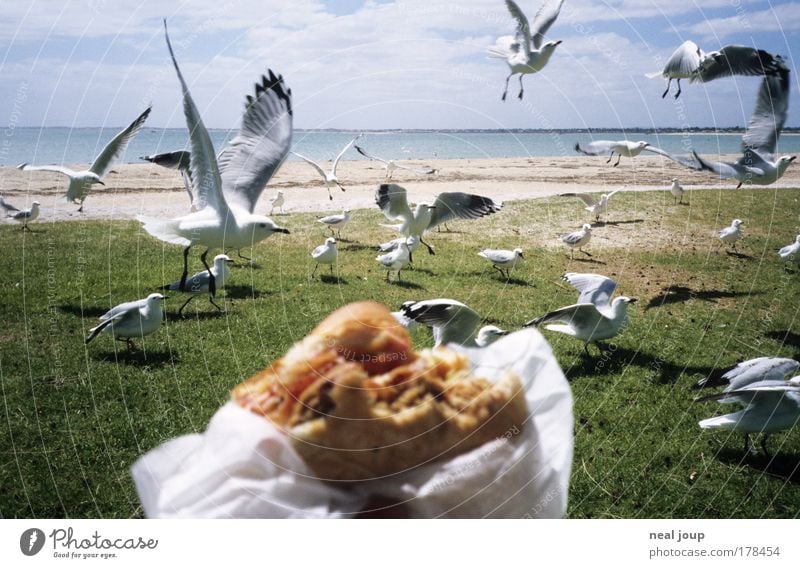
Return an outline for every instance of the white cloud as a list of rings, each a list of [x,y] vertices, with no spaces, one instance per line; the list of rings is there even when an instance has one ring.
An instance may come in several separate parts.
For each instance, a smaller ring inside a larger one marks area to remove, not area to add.
[[[734,10],[735,15],[728,17],[711,19],[685,27],[687,31],[707,39],[713,39],[729,37],[733,35],[748,35],[756,33],[773,32],[781,34],[795,34],[800,31],[800,4],[794,3],[786,3],[769,9],[758,11],[751,11],[744,9]]]

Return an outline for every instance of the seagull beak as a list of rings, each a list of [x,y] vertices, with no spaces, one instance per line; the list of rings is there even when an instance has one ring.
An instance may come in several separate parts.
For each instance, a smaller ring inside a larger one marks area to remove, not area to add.
[[[236,263],[233,259],[229,259],[224,262],[227,264],[236,264]]]
[[[170,297],[168,296],[162,296],[161,301],[162,299],[162,301],[167,299]]]
[[[105,186],[105,183],[102,181],[99,180],[96,182],[102,185]]]
[[[636,298],[630,298],[629,302],[630,304],[634,304],[639,300]]]
[[[790,162],[794,161],[797,157],[798,156],[790,156],[789,158],[789,162]]]
[[[521,252],[520,251],[519,256],[520,258],[524,258],[524,254]]]

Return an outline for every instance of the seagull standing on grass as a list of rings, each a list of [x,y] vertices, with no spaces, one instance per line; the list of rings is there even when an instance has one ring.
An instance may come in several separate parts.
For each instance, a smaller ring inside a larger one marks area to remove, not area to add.
[[[672,79],[676,79],[678,88],[673,98],[677,99],[681,93],[680,79],[688,79],[692,82],[708,82],[723,77],[734,75],[759,76],[777,74],[787,69],[782,58],[752,47],[733,45],[726,46],[717,51],[706,53],[691,40],[687,40],[676,49],[660,72],[647,74],[647,78],[668,78],[667,88],[662,95],[664,99],[669,92]]]
[[[453,299],[435,299],[415,302],[405,302],[401,308],[404,315],[414,321],[432,328],[436,347],[453,343],[469,347],[484,347],[509,333],[495,326],[488,326],[480,327],[482,319],[476,312],[464,304]]]
[[[282,214],[284,213],[283,208],[285,202],[284,193],[282,190],[278,190],[277,195],[270,201],[271,205],[270,215],[272,215],[276,207],[280,209],[280,213]]]
[[[153,333],[160,327],[164,317],[162,302],[166,297],[158,293],[153,293],[144,299],[123,303],[113,308],[100,317],[100,324],[89,330],[89,334],[84,341],[86,345],[100,333],[105,332],[110,334],[117,340],[126,341],[128,348],[132,350],[135,348],[131,338],[145,336]]]
[[[375,201],[389,221],[401,221],[400,225],[391,226],[406,237],[416,237],[427,247],[429,254],[435,254],[433,248],[421,238],[424,233],[440,224],[457,218],[464,219],[477,219],[498,212],[503,206],[486,197],[458,192],[448,192],[439,194],[433,203],[424,202],[418,203],[412,213],[408,202],[406,188],[395,184],[381,184],[376,192]]]
[[[485,249],[476,254],[491,262],[493,267],[500,272],[501,275],[507,279],[510,279],[510,270],[524,259],[522,248],[515,248],[514,250],[494,249]]]
[[[400,274],[403,268],[409,265],[411,261],[411,251],[407,240],[402,246],[399,246],[392,251],[386,254],[377,256],[376,259],[387,272],[386,278],[386,282],[391,282],[390,274],[395,273],[398,281],[401,281]]]
[[[604,276],[592,274],[566,273],[561,277],[580,292],[577,303],[548,313],[525,323],[524,327],[545,325],[546,329],[576,337],[584,342],[584,350],[589,355],[588,345],[593,342],[603,351],[599,341],[616,337],[627,324],[628,318],[628,306],[637,300],[633,298],[618,295],[612,302],[611,297],[617,286],[616,282]]]
[[[6,212],[6,216],[18,222],[22,223],[22,230],[30,230],[27,224],[38,218],[40,211],[40,203],[37,201],[33,201],[30,208],[21,210],[7,202],[0,196],[0,205]]]
[[[601,194],[599,201],[595,199],[593,195],[586,193],[564,193],[559,195],[563,197],[576,197],[582,201],[586,205],[585,210],[595,216],[595,220],[599,221],[601,214],[606,213],[607,215],[608,201],[612,196],[622,190],[618,189],[606,194]]]
[[[25,162],[17,167],[24,171],[47,171],[59,173],[68,177],[70,181],[65,196],[65,201],[81,205],[77,211],[82,212],[84,201],[93,184],[105,185],[103,181],[104,176],[110,171],[123,155],[129,143],[138,132],[151,112],[151,107],[147,107],[131,124],[116,135],[104,148],[91,165],[88,170],[75,171],[65,167],[56,165],[32,166]]]
[[[311,277],[313,279],[320,264],[325,264],[329,265],[331,274],[333,274],[333,265],[337,262],[338,256],[338,250],[336,244],[336,239],[330,237],[326,239],[325,243],[314,248],[311,254],[312,259],[316,261],[315,267]]]
[[[289,230],[278,226],[268,217],[252,213],[262,191],[289,151],[291,140],[291,91],[285,89],[282,78],[269,71],[269,78],[264,76],[261,83],[256,84],[255,95],[248,97],[239,133],[221,153],[218,162],[213,145],[175,59],[165,23],[165,37],[172,61],[182,87],[185,117],[190,134],[192,192],[199,206],[195,213],[172,219],[161,219],[138,216],[146,231],[162,241],[184,246],[184,266],[179,289],[184,291],[188,274],[188,255],[192,246],[199,245],[207,248],[200,258],[209,275],[209,292],[212,297],[216,294],[215,278],[205,259],[211,248],[239,248],[253,245],[277,232],[289,234]]]
[[[536,14],[532,26],[523,12],[513,0],[506,0],[506,5],[513,18],[517,21],[517,28],[514,36],[504,36],[497,39],[495,44],[487,49],[490,57],[504,59],[510,68],[510,73],[506,79],[502,100],[506,99],[509,80],[514,74],[519,74],[520,89],[518,97],[521,101],[524,92],[523,81],[524,75],[537,73],[544,68],[561,40],[544,42],[544,36],[559,15],[563,0],[548,0],[544,3]]]
[[[796,264],[800,264],[800,235],[797,235],[796,239],[794,243],[781,248],[778,252],[778,254],[784,261],[791,262],[795,262]]]
[[[673,178],[671,181],[671,185],[670,190],[671,194],[675,197],[676,204],[681,203],[684,195],[686,191],[680,184],[677,178]]]
[[[292,151],[292,154],[313,166],[322,177],[329,194],[329,199],[334,200],[330,191],[332,186],[336,186],[344,192],[345,188],[340,183],[336,175],[337,166],[343,155],[351,148],[361,135],[357,136],[346,145],[337,156],[333,162],[331,169],[327,172],[316,162],[302,155]]]
[[[580,230],[561,236],[560,240],[570,248],[570,259],[574,259],[574,251],[577,247],[577,250],[590,257],[593,255],[581,249],[590,242],[592,233],[591,225],[585,223]]]
[[[724,244],[730,244],[733,251],[736,251],[736,242],[740,240],[743,236],[743,232],[741,228],[743,222],[739,219],[733,219],[731,226],[724,228],[719,231],[720,247]]]
[[[184,292],[190,294],[189,298],[186,301],[181,307],[178,312],[181,316],[184,308],[197,296],[209,294],[209,301],[221,312],[222,308],[214,302],[214,298],[210,293],[210,278],[208,273],[204,270],[193,275],[187,280]],[[215,257],[212,264],[211,271],[216,283],[217,289],[223,289],[230,274],[228,266],[234,262],[226,255],[222,254]],[[164,287],[165,290],[180,291],[180,280]]]
[[[341,238],[341,229],[349,223],[350,219],[350,210],[344,210],[342,214],[332,215],[318,219],[318,222],[328,226],[328,227],[333,235],[335,229],[337,229],[339,238]]]
[[[396,163],[394,160],[389,160],[368,154],[364,149],[357,145],[355,145],[355,149],[362,155],[370,160],[380,162],[385,164],[385,180],[388,181],[392,179],[392,175],[395,170],[400,169],[406,170],[421,175],[430,175],[435,174],[437,170],[432,168],[419,169],[401,165]]]

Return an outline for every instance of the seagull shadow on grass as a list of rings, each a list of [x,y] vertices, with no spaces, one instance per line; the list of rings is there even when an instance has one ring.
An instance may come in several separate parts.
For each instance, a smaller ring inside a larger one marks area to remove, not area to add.
[[[534,287],[534,285],[525,280],[518,278],[512,277],[508,278],[498,277],[494,279],[504,284],[508,284],[513,285],[524,287]]]
[[[729,257],[730,256],[741,259],[750,260],[755,260],[755,257],[740,252],[728,250],[726,253]]]
[[[249,286],[237,285],[226,285],[225,290],[226,296],[231,299],[257,299],[263,296],[272,294],[272,292],[263,293]]]
[[[733,292],[721,290],[694,290],[685,286],[669,286],[662,289],[660,293],[649,300],[645,307],[644,311],[657,307],[661,307],[665,305],[687,302],[692,299],[697,299],[714,302],[718,299],[731,298],[736,298],[742,296],[749,296],[762,294],[762,292],[755,291],[739,292]]]
[[[388,284],[395,286],[407,289],[421,290],[425,290],[425,287],[413,282],[405,281],[392,281]]]
[[[57,307],[61,311],[76,316],[81,317],[98,318],[106,313],[110,308],[87,306],[83,306],[67,304],[62,304]]]
[[[722,462],[735,466],[744,466],[767,475],[795,484],[800,484],[800,454],[783,452],[779,451],[771,455],[767,455],[760,451],[756,454],[745,454],[742,448],[736,449],[728,446],[718,451],[717,458]],[[771,438],[770,443],[775,443],[778,441]],[[736,434],[735,439],[741,441],[740,437]]]
[[[662,385],[676,382],[683,375],[700,375],[707,377],[724,372],[710,366],[688,366],[666,361],[656,356],[640,351],[618,346],[606,345],[606,349],[602,354],[594,347],[589,347],[593,356],[587,356],[583,350],[572,365],[565,369],[565,374],[569,380],[580,377],[590,377],[617,372],[629,366],[641,367],[650,371],[651,380]]]
[[[591,264],[606,265],[607,263],[603,261],[597,260],[593,258],[573,258],[572,261],[583,263]]]
[[[783,346],[789,346],[795,348],[796,351],[795,358],[800,357],[800,334],[794,332],[790,330],[780,330],[776,331],[763,332],[763,336],[778,342]]]
[[[201,304],[194,308],[188,306],[184,311],[182,315],[179,315],[178,311],[171,312],[167,312],[166,319],[171,322],[177,322],[195,320],[205,321],[206,320],[214,320],[227,316],[227,310],[221,311],[210,305],[210,304],[206,307]]]
[[[382,254],[377,249],[377,247],[357,243],[353,243],[338,249],[341,251],[355,251],[355,252],[367,250],[375,250],[378,254]],[[341,240],[338,242],[346,242],[348,241]]]
[[[99,362],[104,362],[128,365],[160,367],[180,362],[179,358],[173,351],[159,351],[136,349],[131,351],[123,347],[117,351],[108,351],[97,353],[92,355],[93,359]]]
[[[435,276],[434,272],[430,269],[426,268],[416,267],[409,265],[408,267],[404,269],[412,272],[417,273],[425,274],[431,276]]]
[[[591,225],[593,228],[598,227],[612,226],[615,227],[621,225],[632,224],[636,224],[643,223],[645,219],[632,219],[634,220],[616,221],[597,221]]]
[[[342,277],[328,274],[320,274],[320,282],[327,284],[337,284],[348,285],[348,281]]]

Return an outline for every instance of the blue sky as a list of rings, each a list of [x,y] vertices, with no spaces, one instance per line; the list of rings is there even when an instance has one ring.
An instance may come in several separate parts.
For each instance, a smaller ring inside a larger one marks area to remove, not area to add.
[[[526,97],[522,104],[516,99],[517,83],[513,79],[508,102],[499,101],[508,67],[501,60],[487,59],[485,49],[499,36],[513,33],[515,25],[502,0],[383,0],[322,1],[318,0],[198,0],[189,2],[87,0],[68,2],[44,1],[0,3],[0,126],[93,126],[126,124],[151,101],[155,107],[148,126],[183,127],[179,86],[169,63],[160,20],[167,17],[180,63],[208,127],[229,128],[238,124],[244,97],[267,66],[283,74],[294,93],[295,125],[300,128],[555,128],[657,126],[738,126],[747,122],[759,83],[755,78],[724,79],[705,85],[685,85],[679,104],[661,97],[664,81],[644,78],[645,73],[657,70],[680,43],[690,38],[708,52],[731,43],[757,46],[785,57],[794,73],[788,125],[800,126],[800,112],[795,112],[799,84],[793,57],[800,47],[800,3],[787,1],[705,0],[701,3],[672,0],[567,0],[548,38],[563,40],[545,71],[525,78]],[[520,0],[519,4],[532,20],[541,1]]]

